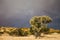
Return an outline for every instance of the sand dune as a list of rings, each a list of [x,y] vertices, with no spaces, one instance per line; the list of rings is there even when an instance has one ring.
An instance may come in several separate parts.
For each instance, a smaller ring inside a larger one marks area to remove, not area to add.
[[[40,38],[35,39],[35,37],[33,35],[24,37],[17,37],[9,36],[3,35],[5,36],[0,36],[0,40],[60,40],[60,34],[59,34],[53,33],[55,34],[48,35],[44,35],[44,37],[42,37],[39,39]]]

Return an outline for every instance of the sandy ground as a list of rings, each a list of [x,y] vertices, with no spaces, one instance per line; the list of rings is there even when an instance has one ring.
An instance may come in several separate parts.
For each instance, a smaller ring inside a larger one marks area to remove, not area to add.
[[[60,40],[60,34],[53,33],[55,34],[48,35],[44,35],[44,37],[42,37],[39,39],[40,38],[34,39],[36,38],[32,35],[27,37],[18,37],[6,36],[7,35],[0,36],[0,40]]]

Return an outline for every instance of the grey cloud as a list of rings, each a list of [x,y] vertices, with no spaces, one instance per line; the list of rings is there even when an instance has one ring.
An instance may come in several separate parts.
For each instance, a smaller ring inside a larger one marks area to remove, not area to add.
[[[13,26],[24,26],[22,25],[27,26],[29,25],[29,21],[31,18],[32,17],[36,15],[40,16],[41,15],[47,15],[53,18],[55,18],[53,19],[57,21],[59,19],[60,19],[60,14],[59,16],[60,12],[60,0],[1,0],[0,3],[0,24],[6,26],[4,25]],[[53,23],[54,23],[54,22],[53,21]],[[57,19],[57,18],[58,18],[58,19]]]

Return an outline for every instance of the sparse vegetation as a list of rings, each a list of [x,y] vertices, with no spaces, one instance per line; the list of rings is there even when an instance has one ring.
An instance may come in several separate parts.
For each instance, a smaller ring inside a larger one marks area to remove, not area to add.
[[[17,29],[13,30],[10,30],[12,31],[8,32],[9,35],[14,36],[18,36],[18,32],[19,33]]]
[[[20,28],[19,30],[18,28],[19,35],[22,36],[26,36],[30,35],[30,29],[28,28]]]
[[[56,33],[60,33],[60,30],[52,29],[53,28],[49,28],[48,29],[47,24],[53,21],[52,20],[49,16],[34,16],[30,21],[31,27],[29,28],[20,28],[8,27],[0,27],[0,35],[5,34],[3,33],[7,33],[11,36],[26,36],[31,35],[35,35],[36,37],[41,36],[41,33],[48,34]]]
[[[49,34],[56,33],[60,33],[60,30],[51,28],[50,27]]]
[[[5,32],[4,29],[0,28],[0,35],[1,35],[5,33],[7,33],[11,36],[23,36],[34,35],[34,33],[33,29],[34,31],[33,27],[27,28],[11,28],[13,27],[9,28],[5,27],[6,28]],[[41,29],[41,33],[47,34],[58,33],[60,34],[60,30],[58,30],[51,28],[44,27]]]

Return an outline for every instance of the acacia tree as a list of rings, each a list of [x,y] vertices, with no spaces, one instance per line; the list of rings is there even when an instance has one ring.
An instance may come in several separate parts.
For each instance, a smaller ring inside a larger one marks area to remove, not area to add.
[[[37,37],[41,36],[41,32],[42,28],[47,27],[47,23],[49,23],[53,20],[48,16],[34,16],[30,21],[31,26],[31,30],[33,31],[30,31],[34,33],[33,34]]]

